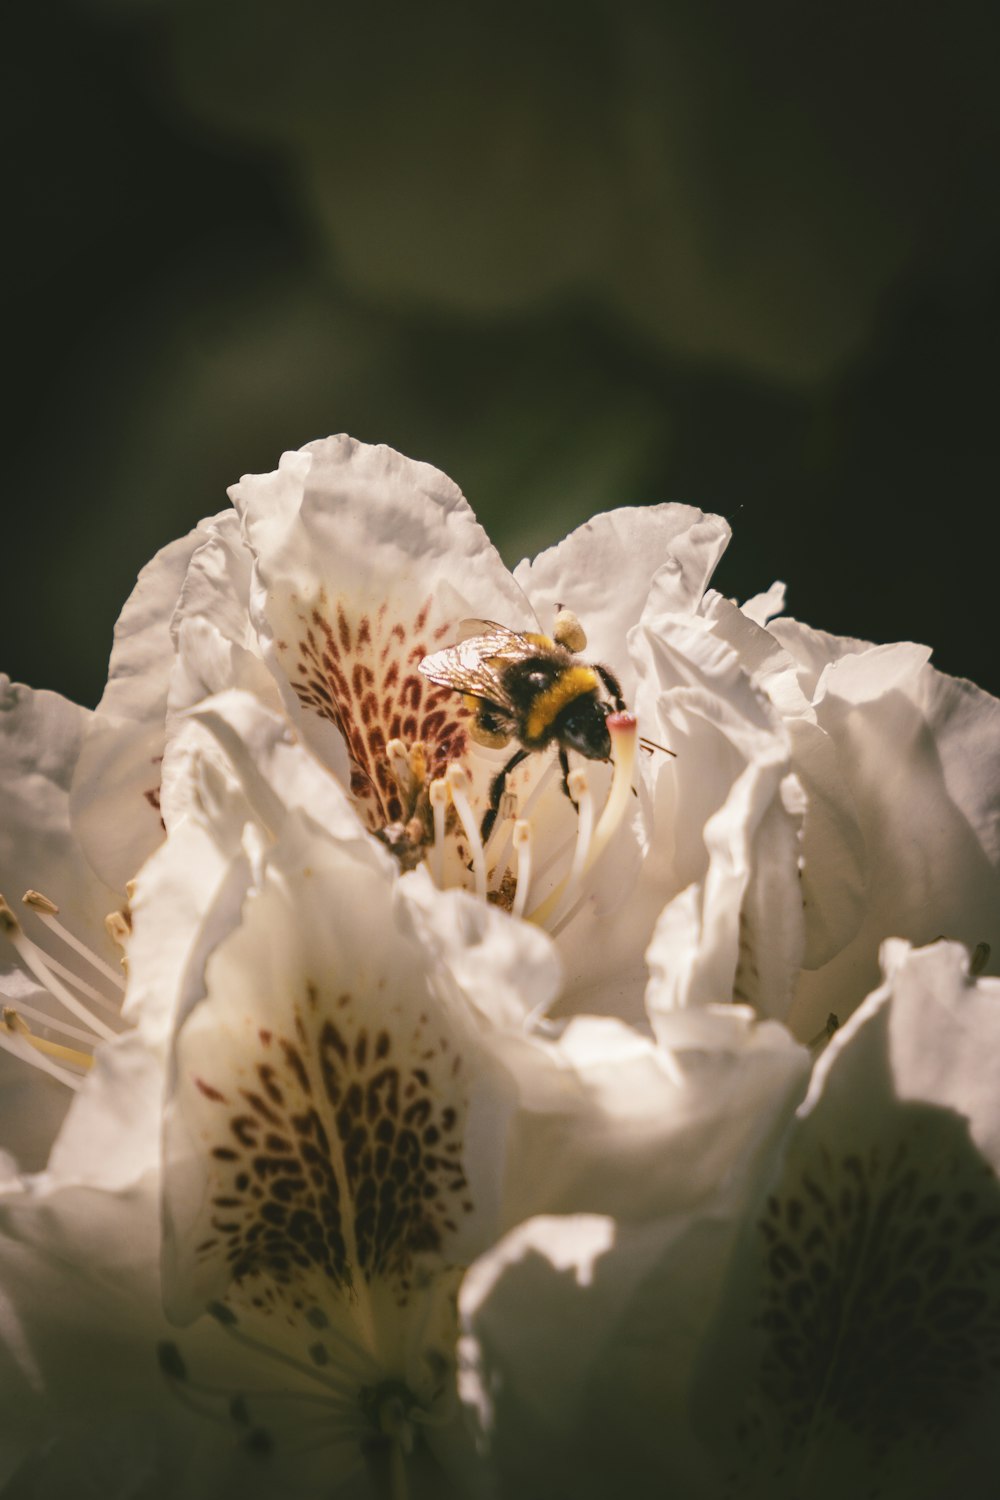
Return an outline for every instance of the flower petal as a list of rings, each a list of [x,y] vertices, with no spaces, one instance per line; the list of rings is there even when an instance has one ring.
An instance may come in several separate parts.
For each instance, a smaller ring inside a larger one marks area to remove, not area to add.
[[[994,1078],[1000,1041],[1000,980],[970,980],[967,953],[956,944],[940,943],[916,953],[894,942],[884,949],[886,980],[836,1036],[817,1067],[809,1095],[789,1135],[758,1212],[747,1224],[708,1348],[702,1381],[701,1422],[708,1441],[726,1460],[748,1496],[840,1495],[864,1482],[888,1496],[938,1496],[955,1483],[979,1496],[983,1457],[1000,1458],[994,1417],[1000,1384],[1000,1112]]]
[[[163,549],[145,566],[116,624],[107,687],[88,730],[73,783],[71,804],[75,830],[94,868],[106,883],[121,891],[163,837],[159,806],[160,766],[164,745],[168,687],[174,656],[169,624],[191,556],[203,539],[205,523]]]
[[[586,657],[606,663],[619,677],[627,698],[634,692],[635,673],[627,648],[627,636],[643,609],[655,574],[659,578],[660,608],[669,607],[679,613],[694,613],[731,531],[723,519],[682,504],[665,504],[643,507],[625,507],[596,516],[560,542],[515,569],[514,577],[524,590],[545,630],[550,630],[558,608],[564,606],[576,611],[588,637]]]
[[[925,944],[944,934],[973,947],[984,941],[1000,956],[1000,703],[968,683],[939,674],[926,664],[925,648],[902,645],[843,655],[825,668],[818,683],[814,708],[816,724],[835,749],[841,796],[832,778],[828,783],[830,819],[815,828],[814,846],[839,814],[845,790],[864,840],[865,893],[864,918],[853,937],[822,967],[801,976],[792,1022],[799,1036],[812,1035],[831,1010],[843,1020],[876,983],[878,945],[890,935]],[[843,858],[835,857],[824,863],[814,860],[810,899],[822,910],[835,910],[845,886]],[[834,847],[842,851],[848,846],[842,836]]]
[[[401,811],[386,757],[386,746],[392,738],[425,744],[431,775],[439,775],[464,747],[464,710],[456,693],[432,685],[416,670],[424,656],[458,640],[460,621],[469,616],[494,618],[514,629],[532,626],[531,611],[455,485],[441,473],[392,451],[335,436],[284,456],[275,474],[244,477],[232,491],[255,562],[251,611],[261,644],[290,712],[306,739],[353,790],[376,828],[398,819]]]
[[[169,709],[172,716],[217,693],[234,688],[250,691],[275,712],[281,708],[281,696],[261,657],[260,648],[250,620],[251,557],[242,540],[239,517],[231,510],[204,524],[204,536],[192,555],[170,624],[177,655],[170,681]]]

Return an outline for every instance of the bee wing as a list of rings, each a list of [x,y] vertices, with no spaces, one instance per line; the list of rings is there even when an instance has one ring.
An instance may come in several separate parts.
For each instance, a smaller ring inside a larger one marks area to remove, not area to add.
[[[505,663],[523,660],[534,648],[524,634],[516,632],[495,621],[476,619],[465,619],[459,623],[459,644],[472,647],[484,658],[494,659]]]
[[[485,627],[488,633],[475,634],[443,650],[426,656],[419,664],[420,673],[435,683],[489,702],[510,713],[516,712],[493,661],[503,656],[504,638],[519,639],[515,634],[500,626],[493,626],[493,622],[462,622]],[[524,656],[523,644],[517,656]],[[494,630],[502,634],[493,635]]]

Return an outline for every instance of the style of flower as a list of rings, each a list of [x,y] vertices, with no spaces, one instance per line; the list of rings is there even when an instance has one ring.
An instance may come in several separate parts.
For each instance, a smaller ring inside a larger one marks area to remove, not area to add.
[[[1000,1130],[995,1075],[1000,1036],[1000,981],[970,975],[967,950],[945,941],[918,951],[896,940],[883,949],[884,982],[835,1036],[815,1069],[807,1099],[745,1173],[718,1177],[716,1193],[687,1211],[638,1225],[591,1217],[539,1218],[523,1225],[472,1268],[464,1284],[465,1392],[501,1475],[500,1493],[531,1497],[604,1495],[611,1484],[640,1499],[672,1491],[699,1500],[842,1495],[844,1490],[927,1500],[956,1489],[979,1500],[994,1494],[998,1450],[994,1412],[1000,1387]]]

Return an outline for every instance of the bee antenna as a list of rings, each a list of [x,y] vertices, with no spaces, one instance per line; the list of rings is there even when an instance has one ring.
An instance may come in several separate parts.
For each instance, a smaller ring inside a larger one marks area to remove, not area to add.
[[[641,736],[639,742],[641,747],[651,753],[654,750],[659,750],[668,755],[675,758],[677,753],[670,749]]]

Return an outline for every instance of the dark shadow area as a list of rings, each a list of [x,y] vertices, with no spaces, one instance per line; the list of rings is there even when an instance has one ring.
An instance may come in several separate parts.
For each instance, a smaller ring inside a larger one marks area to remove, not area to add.
[[[751,12],[691,3],[505,7],[354,10],[303,0],[279,12],[263,2],[55,0],[19,10],[7,37],[12,79],[2,97],[7,173],[4,588],[0,596],[0,669],[92,704],[101,693],[113,623],[140,566],[158,547],[225,503],[225,486],[311,438],[342,429],[436,463],[459,482],[511,563],[613,504],[681,499],[727,515],[736,535],[716,582],[739,598],[786,579],[791,613],[821,628],[877,640],[926,640],[940,667],[1000,692],[990,590],[981,573],[999,543],[991,452],[1000,232],[993,182],[1000,116],[990,75],[998,28],[991,8],[966,0],[948,12],[767,2]]]

